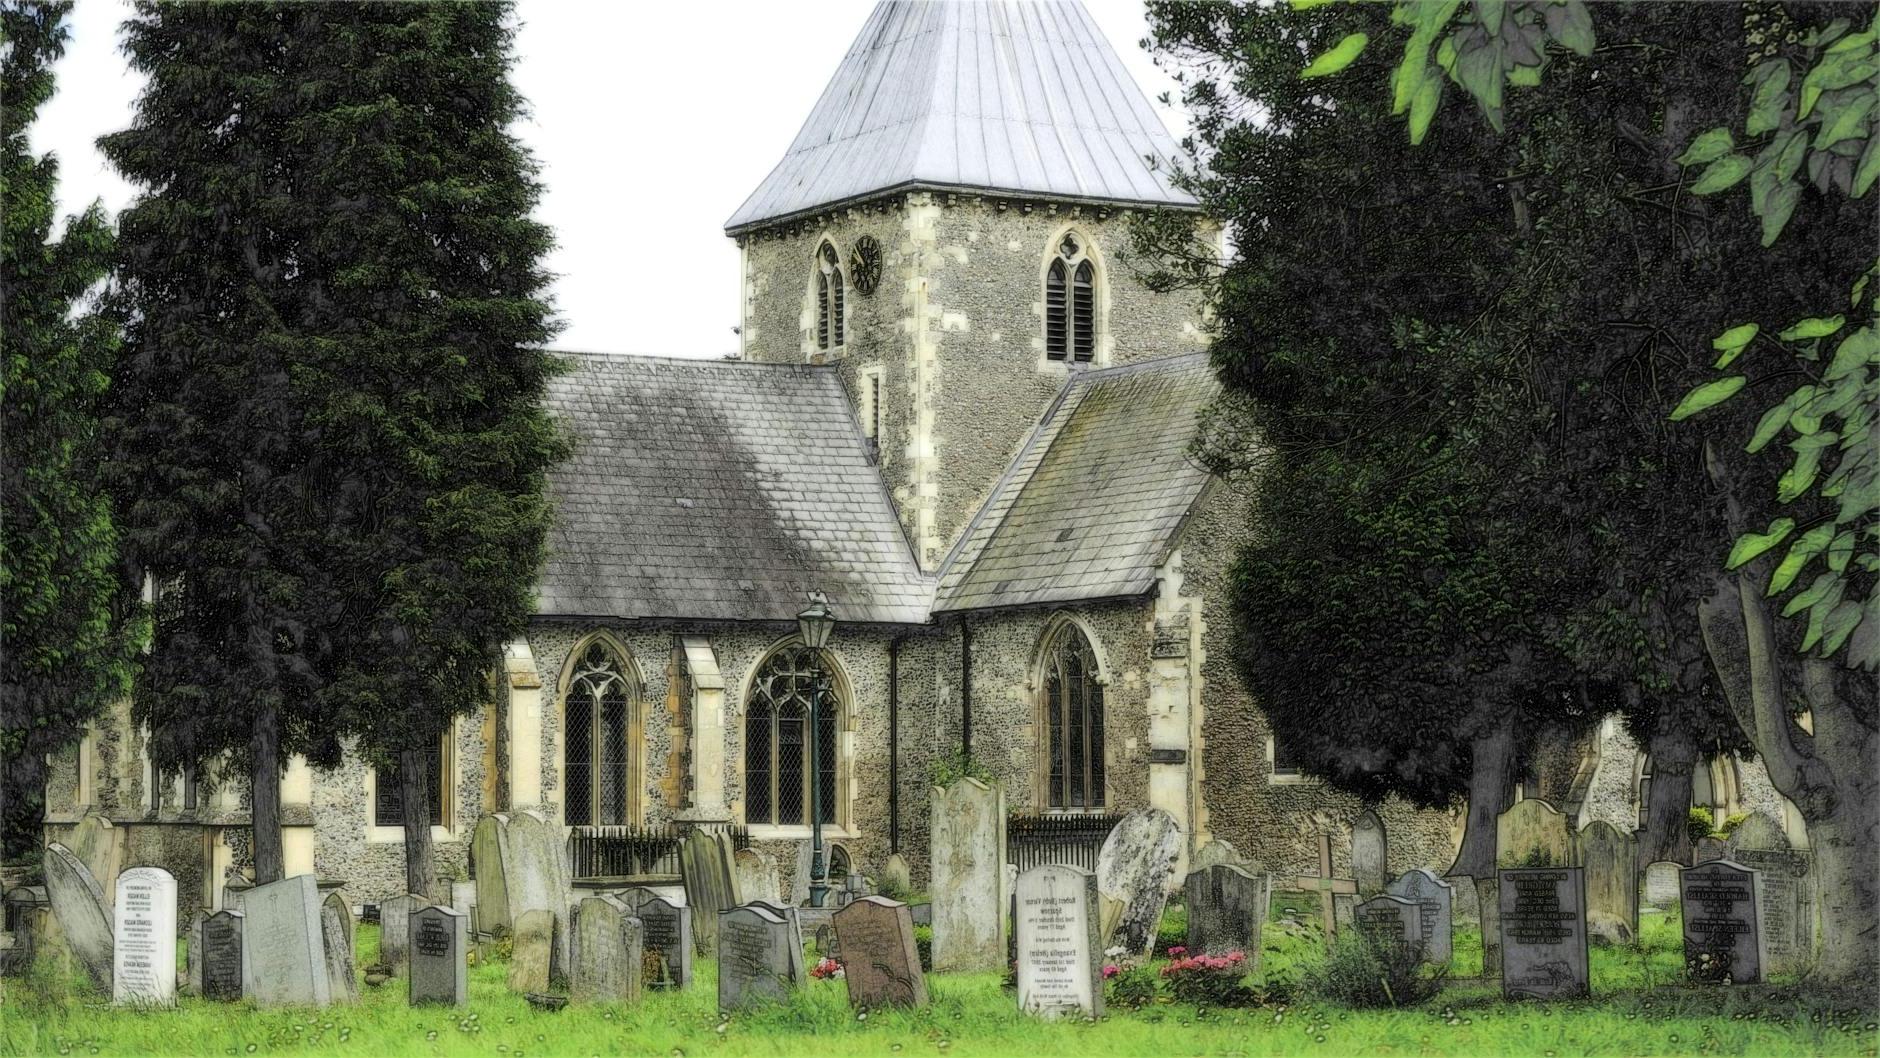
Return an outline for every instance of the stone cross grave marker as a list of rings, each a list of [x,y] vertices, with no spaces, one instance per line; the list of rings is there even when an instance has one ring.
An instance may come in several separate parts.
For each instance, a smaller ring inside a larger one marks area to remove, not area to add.
[[[467,949],[468,945],[467,916],[451,908],[432,906],[421,909],[411,916],[411,945],[409,961],[408,1000],[410,1005],[438,1003],[462,1007],[468,1005]]]
[[[1421,907],[1419,902],[1386,894],[1381,894],[1356,905],[1354,918],[1358,932],[1373,943],[1392,946],[1419,947],[1422,941]]]
[[[760,907],[785,921],[790,927],[792,938],[792,949],[796,954],[797,963],[793,970],[795,977],[800,980],[805,979],[806,968],[803,964],[805,946],[804,941],[803,916],[800,908],[790,907],[772,901],[755,899],[746,901],[745,906]]]
[[[627,890],[623,897],[641,920],[645,986],[656,988],[684,988],[691,982],[693,950],[691,907],[676,904],[650,889],[635,888]]]
[[[1544,800],[1528,798],[1517,802],[1499,816],[1497,822],[1497,865],[1509,868],[1577,865],[1571,828],[1566,816]]]
[[[479,929],[486,932],[509,931],[513,929],[513,917],[510,912],[510,900],[506,883],[507,871],[507,814],[486,814],[479,819],[472,836],[471,855],[475,870],[475,899]]]
[[[1161,809],[1149,808],[1127,813],[1103,841],[1096,870],[1099,893],[1122,906],[1113,928],[1104,938],[1105,945],[1121,949],[1124,959],[1145,960],[1151,953],[1182,849],[1182,832],[1173,817]]]
[[[569,984],[571,1001],[578,1003],[636,1003],[641,997],[644,979],[643,940],[643,923],[622,900],[610,894],[583,899],[576,922],[578,936]]]
[[[112,985],[113,949],[113,927],[112,904],[87,866],[59,842],[46,846],[44,868],[51,911],[69,949],[99,989],[110,989]]]
[[[1713,860],[1681,871],[1683,934],[1687,973],[1694,980],[1740,984],[1760,983],[1764,978],[1766,959],[1760,911],[1761,903],[1761,873],[1728,860]]]
[[[1186,945],[1191,954],[1225,955],[1238,951],[1245,954],[1248,973],[1256,973],[1259,967],[1262,927],[1268,905],[1271,880],[1269,875],[1255,875],[1235,864],[1218,863],[1189,873],[1184,888],[1188,916]]]
[[[1581,830],[1578,837],[1580,860],[1586,874],[1588,928],[1592,936],[1612,944],[1630,944],[1638,937],[1639,885],[1636,838],[1619,830],[1604,820],[1596,820]]]
[[[113,958],[113,1003],[120,1005],[173,1006],[176,1002],[177,882],[164,868],[145,866],[124,871],[117,877]]]
[[[1333,878],[1330,834],[1320,833],[1319,838],[1319,875],[1298,875],[1289,883],[1297,889],[1315,892],[1319,895],[1325,943],[1329,949],[1336,937],[1338,927],[1335,900],[1338,895],[1353,896],[1357,893],[1356,880]]]
[[[522,913],[515,921],[513,932],[513,946],[508,981],[509,989],[519,993],[544,993],[548,991],[553,950],[556,942],[556,914],[546,909],[532,909]]]
[[[1759,910],[1764,941],[1764,975],[1795,973],[1804,970],[1812,961],[1815,930],[1815,882],[1810,851],[1794,849],[1780,824],[1761,812],[1754,813],[1734,831],[1729,841],[1729,860],[1758,872]]]
[[[1367,898],[1378,895],[1384,891],[1389,880],[1388,869],[1388,841],[1384,825],[1374,811],[1366,810],[1354,822],[1352,837],[1351,871],[1358,888],[1358,895]]]
[[[1097,919],[1099,895],[1094,874],[1068,865],[1043,865],[1022,873],[1017,880],[1017,985],[1019,1010],[1048,1018],[1068,1014],[1095,1018],[1102,1014],[1101,941]]]
[[[340,893],[332,892],[321,904],[321,926],[325,964],[329,982],[329,992],[332,1002],[350,1004],[358,1001],[358,981],[354,951],[354,931],[351,910]]]
[[[327,1006],[331,1000],[330,983],[325,963],[318,891],[313,875],[300,875],[252,888],[243,896],[244,928],[244,992],[262,1007],[287,1006]]]
[[[718,1000],[720,1010],[733,1011],[764,1000],[787,1001],[792,991],[803,983],[794,974],[794,968],[800,964],[801,956],[791,957],[792,933],[787,922],[761,907],[744,906],[718,913],[719,977]]]
[[[1584,874],[1579,867],[1499,869],[1498,873],[1499,925],[1502,954],[1503,992],[1507,998],[1550,998],[1588,995],[1589,975]]]
[[[930,869],[933,915],[932,957],[934,970],[941,972],[970,972],[999,969],[1004,963],[1001,929],[1006,814],[1003,788],[966,777],[945,788],[935,788],[931,796]]]
[[[738,906],[739,896],[736,871],[729,845],[702,829],[695,827],[687,833],[681,845],[681,869],[687,905],[694,909],[694,939],[699,955],[712,955],[716,950],[716,933],[720,912]]]
[[[407,960],[410,915],[430,903],[418,895],[408,893],[386,899],[380,906],[380,962],[395,972],[402,970]]]
[[[1418,868],[1399,876],[1386,890],[1388,894],[1418,902],[1420,909],[1420,920],[1425,958],[1437,966],[1447,966],[1453,958],[1453,917],[1454,887],[1426,869]]]
[[[844,975],[852,1008],[875,1009],[890,1006],[919,1007],[927,1005],[927,990],[917,951],[911,913],[906,904],[878,896],[859,896],[833,915],[833,923],[843,955]]]
[[[244,995],[243,967],[244,963],[244,911],[224,910],[203,917],[201,932],[203,950],[201,959],[202,981],[200,994],[207,999],[223,1001],[239,1001]]]

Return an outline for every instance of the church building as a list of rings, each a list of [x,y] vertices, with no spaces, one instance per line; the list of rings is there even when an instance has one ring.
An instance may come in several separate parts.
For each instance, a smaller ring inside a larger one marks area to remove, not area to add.
[[[799,899],[813,808],[842,871],[874,875],[898,852],[925,885],[932,776],[965,756],[1000,782],[1014,818],[1057,817],[1101,828],[1113,815],[1153,805],[1178,821],[1188,854],[1222,838],[1277,873],[1316,872],[1319,834],[1332,832],[1336,873],[1348,873],[1352,830],[1367,808],[1298,774],[1235,673],[1229,573],[1249,523],[1247,482],[1214,478],[1190,454],[1199,415],[1214,396],[1208,308],[1192,293],[1151,292],[1131,251],[1131,219],[1153,210],[1187,217],[1200,241],[1220,246],[1220,229],[1169,176],[1180,150],[1081,4],[885,2],[875,8],[782,160],[725,223],[741,254],[741,351],[733,360],[571,353],[549,396],[575,447],[550,480],[558,516],[529,634],[509,644],[485,709],[460,721],[440,747],[432,819],[441,871],[463,878],[472,828],[484,812],[538,809],[577,837],[695,825],[739,827]],[[154,782],[126,707],[55,762],[48,794],[49,838],[94,810],[125,830],[126,862],[163,862],[211,908],[246,861],[244,791]],[[403,889],[402,805],[393,784],[353,757],[331,773],[291,767],[284,792],[289,872],[344,880],[352,901],[378,900]],[[1620,730],[1608,726],[1559,771],[1528,784],[1577,816],[1636,826],[1647,762]],[[1463,816],[1391,803],[1371,809],[1387,834],[1389,871],[1450,865]],[[1727,761],[1728,811],[1775,797],[1759,767]],[[826,650],[809,650],[797,636],[797,614],[822,599],[837,623]]]

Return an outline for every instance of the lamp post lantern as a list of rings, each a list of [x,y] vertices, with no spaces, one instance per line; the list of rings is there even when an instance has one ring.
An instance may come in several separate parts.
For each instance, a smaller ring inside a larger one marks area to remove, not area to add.
[[[799,635],[804,645],[812,651],[817,673],[812,682],[809,713],[810,797],[810,814],[812,834],[812,858],[809,889],[809,906],[820,908],[825,906],[828,888],[822,835],[820,714],[826,678],[821,661],[821,653],[828,643],[836,622],[822,592],[809,592],[810,606],[797,615]]]

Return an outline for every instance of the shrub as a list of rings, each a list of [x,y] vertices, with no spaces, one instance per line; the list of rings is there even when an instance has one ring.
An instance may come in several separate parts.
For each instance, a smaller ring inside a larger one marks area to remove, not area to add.
[[[1108,964],[1102,970],[1106,981],[1107,1001],[1116,1006],[1131,1009],[1139,1009],[1155,1002],[1158,989],[1157,975],[1149,967],[1137,967],[1122,971],[1116,964]]]
[[[1714,817],[1710,808],[1695,807],[1690,809],[1687,819],[1687,832],[1690,840],[1694,843],[1710,836],[1714,827]]]
[[[1440,993],[1446,970],[1425,970],[1421,947],[1347,935],[1340,938],[1325,958],[1307,971],[1304,987],[1322,998],[1351,1007],[1406,1007],[1420,1004]]]
[[[921,925],[914,928],[914,936],[919,962],[923,971],[932,972],[932,926]]]
[[[930,779],[933,786],[945,789],[964,778],[974,778],[990,785],[994,780],[994,776],[988,768],[972,757],[961,747],[956,747],[948,753],[936,759],[930,766]]]
[[[1153,950],[1154,955],[1160,957],[1168,956],[1174,948],[1186,946],[1187,918],[1185,910],[1177,908],[1169,908],[1158,925],[1158,930]]]
[[[1715,836],[1727,840],[1739,826],[1748,819],[1748,813],[1732,813],[1718,826]]]
[[[1248,968],[1244,952],[1235,951],[1222,956],[1206,955],[1188,955],[1184,952],[1162,968],[1161,975],[1168,982],[1172,996],[1178,1001],[1205,1007],[1222,1007],[1246,1005],[1252,1000],[1252,992],[1242,983]]]

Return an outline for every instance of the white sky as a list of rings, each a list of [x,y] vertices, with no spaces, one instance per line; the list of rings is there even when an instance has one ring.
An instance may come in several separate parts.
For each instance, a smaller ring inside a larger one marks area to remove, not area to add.
[[[561,349],[708,357],[734,351],[739,310],[737,251],[721,225],[781,158],[873,6],[873,0],[735,0],[682,4],[521,0],[515,77],[533,112],[518,130],[540,164],[545,194],[537,215],[554,229],[557,245],[548,265],[559,276],[552,294],[565,329],[554,345]],[[78,0],[66,55],[57,68],[59,90],[32,130],[33,148],[61,158],[60,213],[73,213],[97,198],[115,215],[134,195],[92,145],[97,136],[126,127],[139,86],[118,50],[117,27],[130,13],[125,0]],[[1086,0],[1086,6],[1177,139],[1187,131],[1185,114],[1155,98],[1176,87],[1137,45],[1148,32],[1141,0]]]

